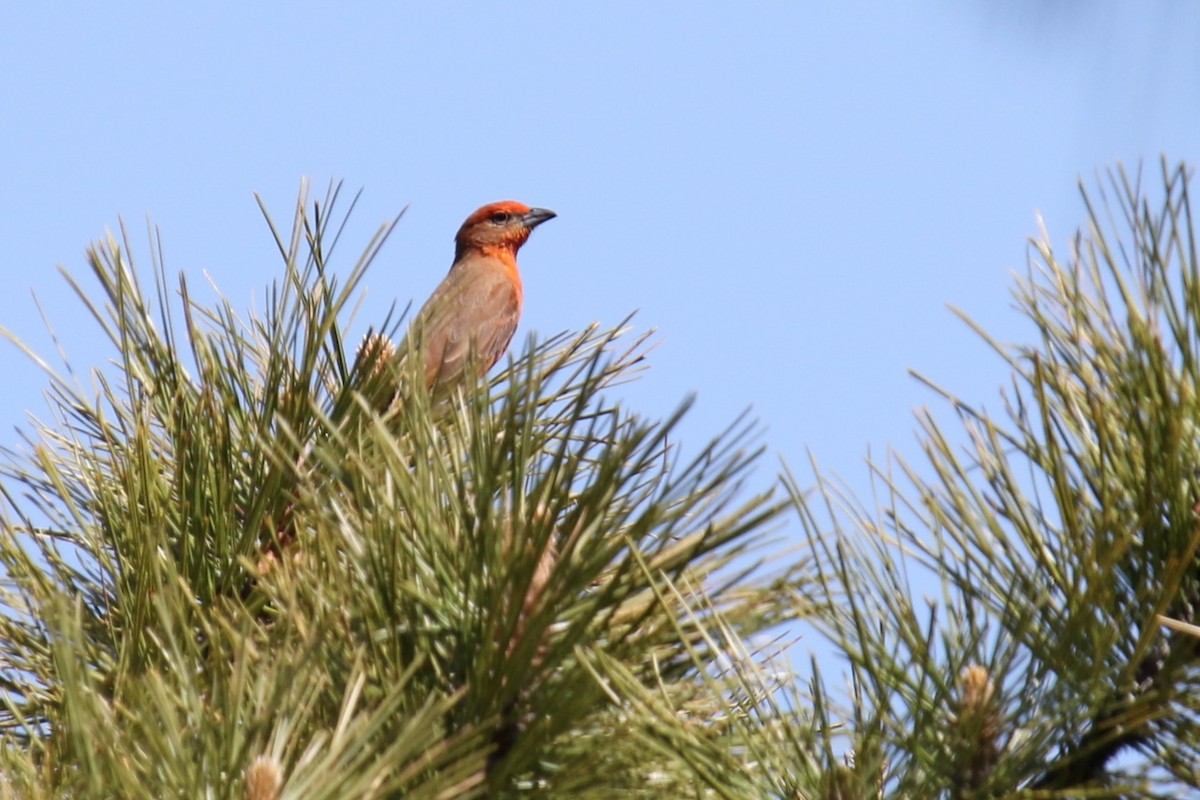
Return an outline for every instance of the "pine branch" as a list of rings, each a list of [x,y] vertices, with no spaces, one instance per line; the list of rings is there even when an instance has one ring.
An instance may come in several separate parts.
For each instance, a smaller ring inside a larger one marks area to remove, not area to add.
[[[1013,372],[998,414],[925,381],[949,402],[963,432],[950,434],[928,411],[920,416],[924,465],[893,458],[873,469],[878,506],[867,507],[824,475],[817,487],[824,517],[796,485],[790,487],[816,556],[819,581],[806,592],[819,628],[847,658],[856,693],[839,712],[858,731],[863,723],[897,769],[889,784],[898,796],[1006,796],[1020,791],[1149,796],[1159,782],[1169,797],[1196,783],[1200,766],[1194,696],[1200,653],[1192,637],[1159,634],[1160,614],[1190,618],[1198,597],[1200,418],[1200,270],[1191,221],[1187,171],[1163,165],[1161,199],[1154,199],[1122,170],[1111,177],[1114,199],[1085,197],[1092,220],[1064,259],[1045,238],[1034,243],[1029,275],[1016,283],[1017,307],[1037,328],[1034,343],[1005,345],[972,324]],[[939,584],[941,592],[917,601],[914,585]],[[985,696],[990,712],[966,713]]]
[[[345,227],[332,212],[340,186],[311,208],[303,189],[289,233],[267,219],[283,260],[283,278],[269,289],[264,313],[241,316],[224,297],[202,305],[184,277],[170,281],[154,248],[153,281],[142,284],[127,235],[96,244],[88,258],[99,292],[70,281],[116,355],[113,369],[95,373],[95,391],[50,371],[52,420],[27,434],[29,453],[9,452],[3,495],[14,521],[0,525],[0,771],[14,791],[28,796],[403,797],[632,796],[680,795],[704,776],[703,797],[725,784],[759,785],[729,754],[733,739],[695,750],[643,747],[647,731],[680,743],[689,724],[721,729],[726,683],[704,680],[713,663],[758,656],[733,644],[795,617],[787,599],[794,577],[761,578],[757,556],[786,504],[745,487],[761,449],[754,424],[740,418],[685,461],[675,437],[689,403],[664,420],[647,419],[610,398],[610,389],[639,375],[649,347],[649,336],[596,327],[528,344],[491,383],[468,387],[436,410],[420,393],[403,393],[404,359],[346,351],[345,318],[361,280],[396,221],[383,226],[342,279],[330,253]],[[693,708],[691,722],[633,708],[624,691],[615,693],[607,667],[629,679],[628,695],[656,690]],[[675,584],[701,587],[690,594],[667,590]],[[375,330],[395,333],[390,318]]]
[[[1200,639],[1186,634],[1174,632],[1164,636],[1160,635],[1129,672],[1135,676],[1132,687],[1125,692],[1115,691],[1102,704],[1077,743],[1068,747],[1065,753],[1048,766],[1044,775],[1033,784],[1035,789],[1064,791],[1095,785],[1105,777],[1109,763],[1123,751],[1138,748],[1152,741],[1155,735],[1154,723],[1171,713],[1185,675],[1200,666]],[[1200,595],[1193,591],[1189,597],[1175,605],[1167,614],[1169,618],[1188,623],[1193,622]]]

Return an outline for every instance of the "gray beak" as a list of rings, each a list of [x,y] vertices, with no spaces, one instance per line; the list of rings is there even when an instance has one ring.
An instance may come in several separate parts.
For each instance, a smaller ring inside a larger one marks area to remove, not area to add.
[[[529,229],[532,229],[544,222],[556,217],[556,213],[550,210],[541,208],[531,208],[524,216],[524,222]]]

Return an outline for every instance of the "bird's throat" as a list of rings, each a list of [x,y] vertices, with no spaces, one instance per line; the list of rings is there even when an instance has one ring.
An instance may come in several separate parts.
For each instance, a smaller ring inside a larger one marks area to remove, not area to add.
[[[516,259],[516,248],[506,244],[484,245],[478,247],[478,252],[487,260],[499,265],[506,275],[519,287],[521,286],[520,276]]]

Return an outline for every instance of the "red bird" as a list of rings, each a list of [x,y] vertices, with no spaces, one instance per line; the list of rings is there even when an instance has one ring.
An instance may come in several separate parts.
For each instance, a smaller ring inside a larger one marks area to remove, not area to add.
[[[504,354],[517,328],[523,305],[523,290],[515,255],[535,227],[556,216],[553,211],[529,207],[516,201],[502,201],[481,207],[467,218],[457,233],[455,259],[447,275],[418,313],[400,350],[404,354],[410,346],[424,359],[426,387],[439,395],[457,385],[465,376],[469,358],[473,358],[477,377],[487,372]]]

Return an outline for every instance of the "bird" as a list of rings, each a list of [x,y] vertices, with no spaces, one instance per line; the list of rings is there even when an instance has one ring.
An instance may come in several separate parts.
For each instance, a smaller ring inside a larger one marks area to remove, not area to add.
[[[418,312],[398,350],[402,357],[411,352],[423,360],[425,386],[434,397],[443,397],[467,380],[480,378],[504,355],[518,326],[523,306],[523,288],[516,255],[536,227],[557,216],[553,211],[507,200],[482,206],[466,218],[456,235],[454,260],[446,276]]]

